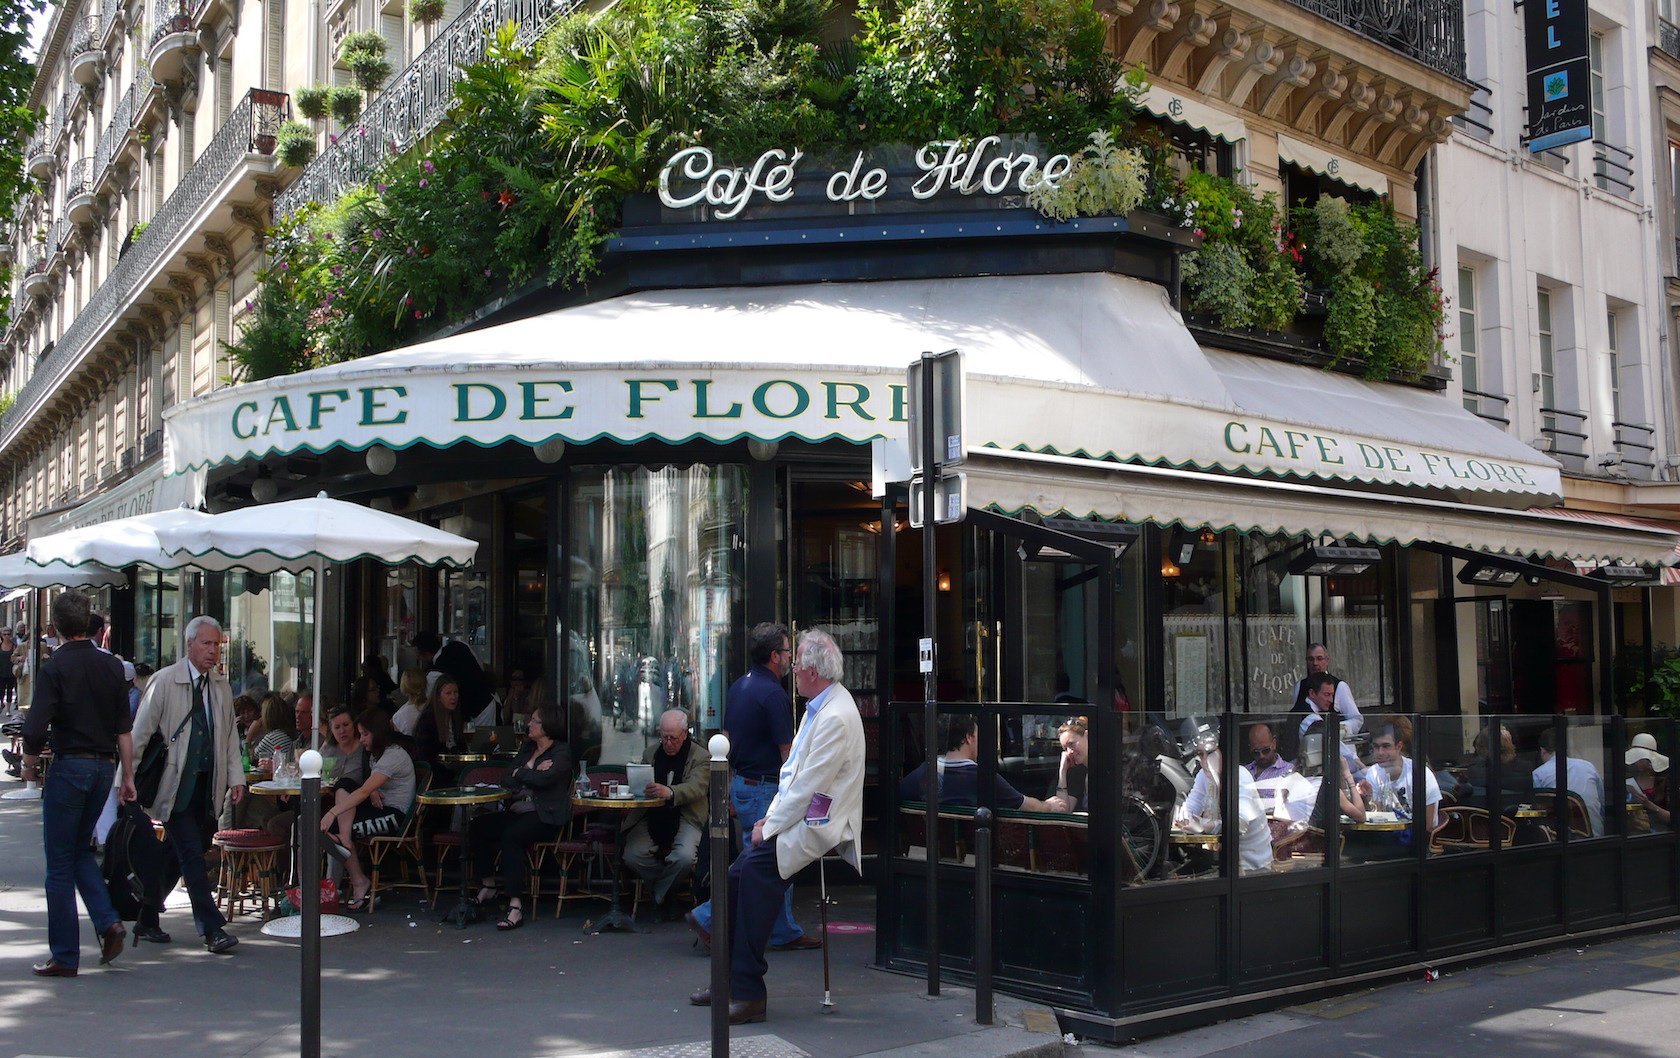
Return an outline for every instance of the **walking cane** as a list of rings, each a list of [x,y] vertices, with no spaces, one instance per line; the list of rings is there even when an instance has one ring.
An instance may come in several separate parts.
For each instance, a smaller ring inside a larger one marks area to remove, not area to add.
[[[828,929],[828,901],[826,893],[826,875],[825,866],[826,858],[819,858],[820,901],[820,921],[822,933],[822,952],[824,988],[821,1010],[822,1014],[833,1014],[834,1008],[830,991],[830,968],[829,953],[830,937]]]

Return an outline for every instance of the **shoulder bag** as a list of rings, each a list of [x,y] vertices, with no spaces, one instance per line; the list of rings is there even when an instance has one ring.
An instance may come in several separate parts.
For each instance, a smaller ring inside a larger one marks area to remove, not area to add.
[[[191,719],[192,712],[190,708],[171,736],[166,741],[160,730],[154,731],[143,752],[140,763],[135,772],[135,782],[138,803],[145,806],[154,806],[166,766],[168,746],[173,744]]]

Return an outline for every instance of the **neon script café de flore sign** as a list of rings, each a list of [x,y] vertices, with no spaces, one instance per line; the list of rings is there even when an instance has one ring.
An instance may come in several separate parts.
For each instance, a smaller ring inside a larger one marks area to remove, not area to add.
[[[1003,196],[1028,193],[1042,186],[1057,187],[1073,165],[1066,153],[1043,157],[1028,149],[1011,149],[998,134],[971,141],[943,140],[926,143],[913,154],[916,170],[908,188],[894,187],[888,167],[872,164],[861,150],[848,166],[814,174],[820,180],[827,200],[834,203],[873,202],[908,191],[910,198],[924,202],[942,194]],[[674,210],[709,205],[715,220],[733,220],[757,200],[779,204],[793,197],[797,182],[811,176],[800,169],[806,158],[804,150],[769,149],[747,166],[722,166],[707,147],[695,145],[672,154],[659,174],[658,193],[661,203]]]

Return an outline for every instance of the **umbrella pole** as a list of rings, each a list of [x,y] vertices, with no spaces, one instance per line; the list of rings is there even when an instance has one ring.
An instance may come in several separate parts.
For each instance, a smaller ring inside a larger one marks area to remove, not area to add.
[[[323,637],[322,630],[322,604],[324,597],[325,560],[318,558],[313,567],[314,595],[312,674],[312,747],[318,751],[320,747],[321,674]]]

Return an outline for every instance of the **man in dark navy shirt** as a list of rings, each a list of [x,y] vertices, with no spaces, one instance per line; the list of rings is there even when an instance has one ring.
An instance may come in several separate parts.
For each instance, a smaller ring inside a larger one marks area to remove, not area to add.
[[[944,719],[945,736],[939,781],[940,804],[978,807],[978,721],[971,715],[954,715]],[[1022,794],[1001,776],[993,775],[993,800],[995,808],[1032,811],[1055,811],[1058,806]],[[920,800],[923,796],[923,781],[926,765],[922,763],[899,783],[899,797],[904,800]]]
[[[96,648],[88,637],[90,612],[87,597],[70,590],[53,601],[53,620],[66,641],[41,666],[36,678],[32,706],[24,723],[22,771],[26,780],[39,778],[41,750],[50,742],[54,760],[42,792],[42,825],[46,864],[45,886],[48,915],[49,960],[32,968],[41,977],[74,977],[78,974],[80,942],[76,918],[76,897],[79,892],[101,943],[101,963],[108,963],[121,952],[126,931],[113,906],[92,849],[92,835],[120,765],[119,798],[126,803],[135,800],[133,746],[122,661]]]
[[[794,735],[792,703],[782,682],[791,668],[793,655],[788,630],[779,624],[761,623],[749,631],[748,646],[752,668],[726,691],[724,725],[730,741],[731,801],[739,825],[746,834],[764,816],[779,787],[779,773],[789,754]],[[801,950],[821,947],[822,939],[808,936],[792,917],[792,896],[790,887],[782,912],[773,927],[769,943],[776,950]],[[690,926],[709,944],[711,909],[709,900],[689,914]]]

